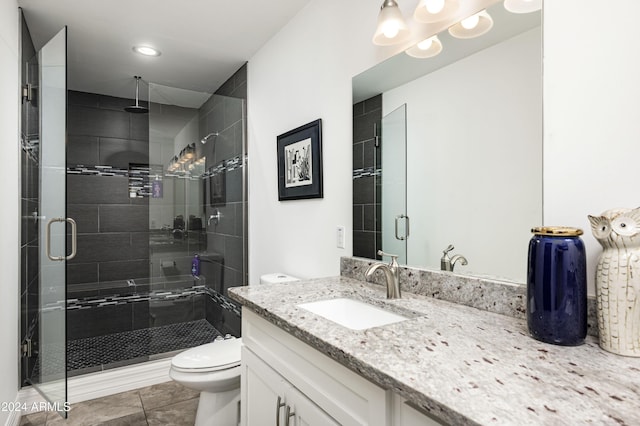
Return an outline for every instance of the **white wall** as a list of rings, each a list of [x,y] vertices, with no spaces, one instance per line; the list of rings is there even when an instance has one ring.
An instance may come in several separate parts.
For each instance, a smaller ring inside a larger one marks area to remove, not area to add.
[[[20,248],[19,233],[20,178],[19,169],[20,160],[19,137],[19,49],[18,39],[19,21],[17,0],[0,1],[0,94],[0,139],[1,151],[4,157],[3,165],[0,169],[0,179],[3,183],[2,194],[5,201],[0,208],[0,223],[4,224],[0,241],[0,268],[2,275],[0,282],[0,339],[3,343],[0,348],[0,402],[13,402],[17,397],[19,369],[18,358],[18,317],[20,279],[19,272],[19,252]],[[5,424],[11,413],[0,410],[0,424]]]
[[[367,22],[375,23],[379,6],[368,0],[328,0],[311,2],[250,60],[248,66],[248,141],[249,171],[249,283],[255,283],[261,274],[278,271],[305,278],[339,274],[339,256],[352,254],[352,122],[351,77],[379,61],[371,43],[374,28],[360,23]],[[277,188],[276,138],[280,134],[319,118],[323,121],[324,199],[279,202]],[[347,245],[343,250],[336,247],[336,228],[339,224],[346,227]]]
[[[640,157],[640,50],[636,45],[640,37],[640,26],[636,24],[640,12],[640,3],[636,0],[620,0],[614,6],[595,0],[545,1],[544,26],[544,221],[547,225],[579,226],[586,232],[583,237],[588,253],[589,293],[595,294],[594,273],[601,247],[592,236],[587,217],[615,207],[640,207],[640,168],[638,164]]]
[[[383,94],[383,112],[385,116],[403,104],[407,103],[407,213],[411,219],[411,236],[408,240],[408,264],[439,269],[443,249],[452,243],[456,248],[451,254],[462,253],[468,260],[468,266],[457,264],[456,271],[475,275],[490,275],[526,283],[526,266],[521,259],[526,259],[531,228],[542,224],[542,83],[541,28],[537,27]],[[388,172],[383,153],[383,183]],[[383,147],[395,142],[384,138]],[[487,241],[496,247],[488,250]]]

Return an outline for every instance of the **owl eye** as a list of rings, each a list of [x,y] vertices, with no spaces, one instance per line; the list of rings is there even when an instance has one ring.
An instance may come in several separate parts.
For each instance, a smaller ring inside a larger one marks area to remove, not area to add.
[[[606,230],[606,226],[602,226],[601,229],[601,231],[605,231]]]
[[[614,232],[621,236],[632,236],[637,234],[640,229],[638,225],[631,219],[627,217],[621,217],[613,220],[611,225]]]

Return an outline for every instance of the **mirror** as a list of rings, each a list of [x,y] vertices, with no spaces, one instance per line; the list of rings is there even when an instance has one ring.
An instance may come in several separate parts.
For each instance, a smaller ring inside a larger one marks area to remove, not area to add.
[[[518,15],[507,12],[500,1],[487,10],[495,22],[489,33],[475,39],[455,39],[445,31],[439,34],[444,48],[440,55],[429,59],[416,59],[401,53],[353,78],[354,124],[354,256],[374,258],[378,249],[386,250],[387,234],[406,238],[406,265],[439,269],[444,250],[451,244],[456,248],[449,255],[460,254],[466,257],[468,264],[456,263],[455,273],[526,282],[526,260],[531,227],[542,224],[542,52],[541,11]],[[406,165],[406,205],[388,205],[385,190],[385,176],[394,176]],[[383,118],[402,106],[406,108],[406,141],[385,137],[385,131],[379,129]],[[385,161],[385,151],[397,152],[404,149],[406,153],[405,161]],[[403,215],[410,217],[410,228],[403,219],[397,232],[397,218]]]

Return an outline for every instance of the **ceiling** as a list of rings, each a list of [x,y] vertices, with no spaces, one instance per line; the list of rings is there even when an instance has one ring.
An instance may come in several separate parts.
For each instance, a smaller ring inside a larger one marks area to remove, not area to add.
[[[134,75],[140,75],[145,83],[151,82],[194,91],[213,93],[217,89],[311,0],[271,0],[267,2],[252,0],[62,0],[18,0],[37,50],[66,25],[68,29],[68,89],[133,99],[135,91]],[[158,57],[146,57],[132,51],[133,45],[147,45],[158,49],[163,53]],[[140,98],[146,99],[147,88],[141,85]]]

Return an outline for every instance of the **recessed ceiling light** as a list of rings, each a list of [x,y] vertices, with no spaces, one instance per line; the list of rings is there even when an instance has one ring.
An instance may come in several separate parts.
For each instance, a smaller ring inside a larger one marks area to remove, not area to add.
[[[134,46],[133,49],[134,52],[147,56],[160,56],[161,54],[162,53],[158,50],[154,48],[147,46]]]

